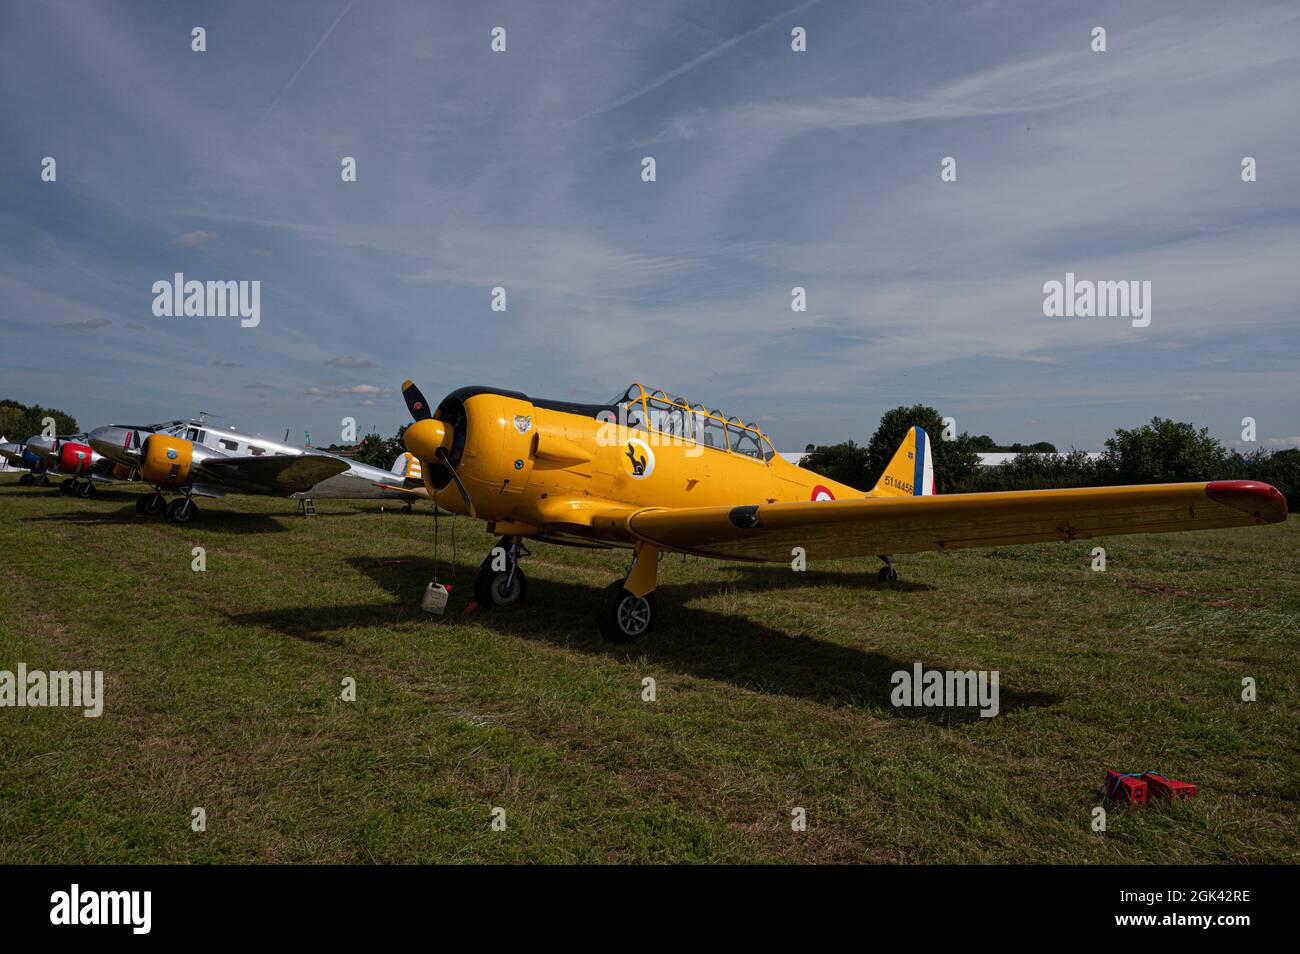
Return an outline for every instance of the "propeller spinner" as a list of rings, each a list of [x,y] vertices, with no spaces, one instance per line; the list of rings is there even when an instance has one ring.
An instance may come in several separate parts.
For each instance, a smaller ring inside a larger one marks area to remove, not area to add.
[[[446,468],[464,501],[471,516],[477,517],[476,509],[468,492],[451,461],[450,450],[454,440],[454,431],[441,421],[433,419],[427,402],[420,390],[411,380],[405,380],[402,386],[402,393],[414,421],[404,432],[403,439],[406,449],[423,463],[436,463]]]

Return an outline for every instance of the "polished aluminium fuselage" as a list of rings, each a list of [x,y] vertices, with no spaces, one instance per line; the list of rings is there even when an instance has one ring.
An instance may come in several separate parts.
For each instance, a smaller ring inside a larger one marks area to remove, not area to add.
[[[94,450],[117,462],[133,466],[138,463],[139,444],[149,433],[160,433],[187,440],[227,456],[298,456],[307,453],[331,457],[347,463],[348,469],[317,483],[310,490],[289,495],[296,498],[343,499],[410,499],[411,493],[392,488],[404,486],[403,478],[394,473],[315,448],[305,448],[260,436],[215,427],[203,422],[176,422],[154,428],[125,427],[116,425],[98,428],[88,435],[88,442]],[[222,496],[232,490],[219,484],[196,481],[195,492],[205,496]],[[411,481],[410,486],[422,488],[423,483]]]

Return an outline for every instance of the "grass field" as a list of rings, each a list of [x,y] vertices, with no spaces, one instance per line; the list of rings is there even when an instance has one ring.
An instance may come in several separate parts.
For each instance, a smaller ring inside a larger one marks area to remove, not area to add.
[[[0,669],[103,669],[106,711],[96,720],[69,709],[0,709],[0,862],[657,862],[1300,862],[1300,524],[1109,540],[1107,573],[1090,571],[1092,542],[901,557],[899,584],[877,584],[875,560],[794,571],[671,558],[660,568],[660,627],[643,643],[621,648],[603,642],[595,626],[601,588],[621,574],[625,556],[534,544],[527,606],[463,615],[476,566],[493,542],[476,523],[456,521],[457,573],[449,618],[431,619],[418,606],[432,569],[433,516],[378,513],[378,505],[322,501],[318,520],[295,517],[293,501],[246,497],[204,502],[200,523],[183,529],[133,514],[134,493],[115,489],[87,502],[0,476]],[[930,668],[1000,670],[1000,716],[890,706],[890,675],[919,661]],[[1110,813],[1104,836],[1089,830],[1104,769],[1159,772],[1200,786],[1195,801]],[[1259,701],[1239,700],[1244,676],[1257,679]],[[191,547],[206,548],[207,572],[191,571]],[[792,808],[806,809],[807,831],[791,831]],[[357,701],[340,699],[344,677],[357,679]],[[191,831],[193,807],[206,809],[207,831]],[[657,701],[641,701],[645,676],[657,680]],[[489,827],[495,806],[506,809],[506,831]],[[444,519],[442,557],[452,556]]]

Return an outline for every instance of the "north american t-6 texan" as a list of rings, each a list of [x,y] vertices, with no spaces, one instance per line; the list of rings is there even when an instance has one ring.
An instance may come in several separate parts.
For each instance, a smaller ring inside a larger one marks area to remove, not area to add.
[[[936,493],[931,440],[921,427],[912,427],[874,488],[864,492],[803,469],[781,458],[758,428],[675,396],[635,384],[609,404],[581,404],[531,398],[513,390],[468,386],[451,392],[434,408],[409,379],[401,388],[413,421],[404,434],[405,447],[420,461],[427,491],[440,507],[486,521],[488,532],[500,535],[499,549],[484,560],[475,583],[475,599],[486,606],[514,603],[524,596],[527,582],[519,565],[525,539],[600,547],[630,547],[634,552],[628,573],[604,589],[600,630],[614,642],[628,642],[649,632],[656,622],[655,588],[659,558],[665,551],[746,562],[787,562],[800,546],[808,560],[880,556],[882,582],[897,579],[892,557],[902,553],[1085,539],[1092,537],[1247,526],[1284,521],[1288,511],[1284,496],[1270,485],[1248,480],[941,495]]]

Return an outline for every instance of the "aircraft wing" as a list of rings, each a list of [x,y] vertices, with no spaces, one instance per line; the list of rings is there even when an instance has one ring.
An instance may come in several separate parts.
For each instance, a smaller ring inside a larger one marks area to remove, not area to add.
[[[1288,512],[1285,497],[1270,485],[1248,481],[1210,482],[945,495],[884,497],[739,506],[638,511],[627,518],[628,527],[641,539],[673,550],[737,560],[790,561],[793,546],[803,547],[809,560],[1089,538],[1099,536],[1231,527],[1284,521]]]
[[[225,457],[205,459],[198,467],[203,476],[198,482],[210,481],[255,492],[284,495],[306,491],[326,479],[349,469],[348,463],[342,459],[320,454]]]
[[[372,485],[379,489],[408,494],[412,496],[418,496],[427,498],[429,495],[427,489],[422,483],[418,485],[414,484],[402,485],[387,483],[379,483],[377,482]]]

